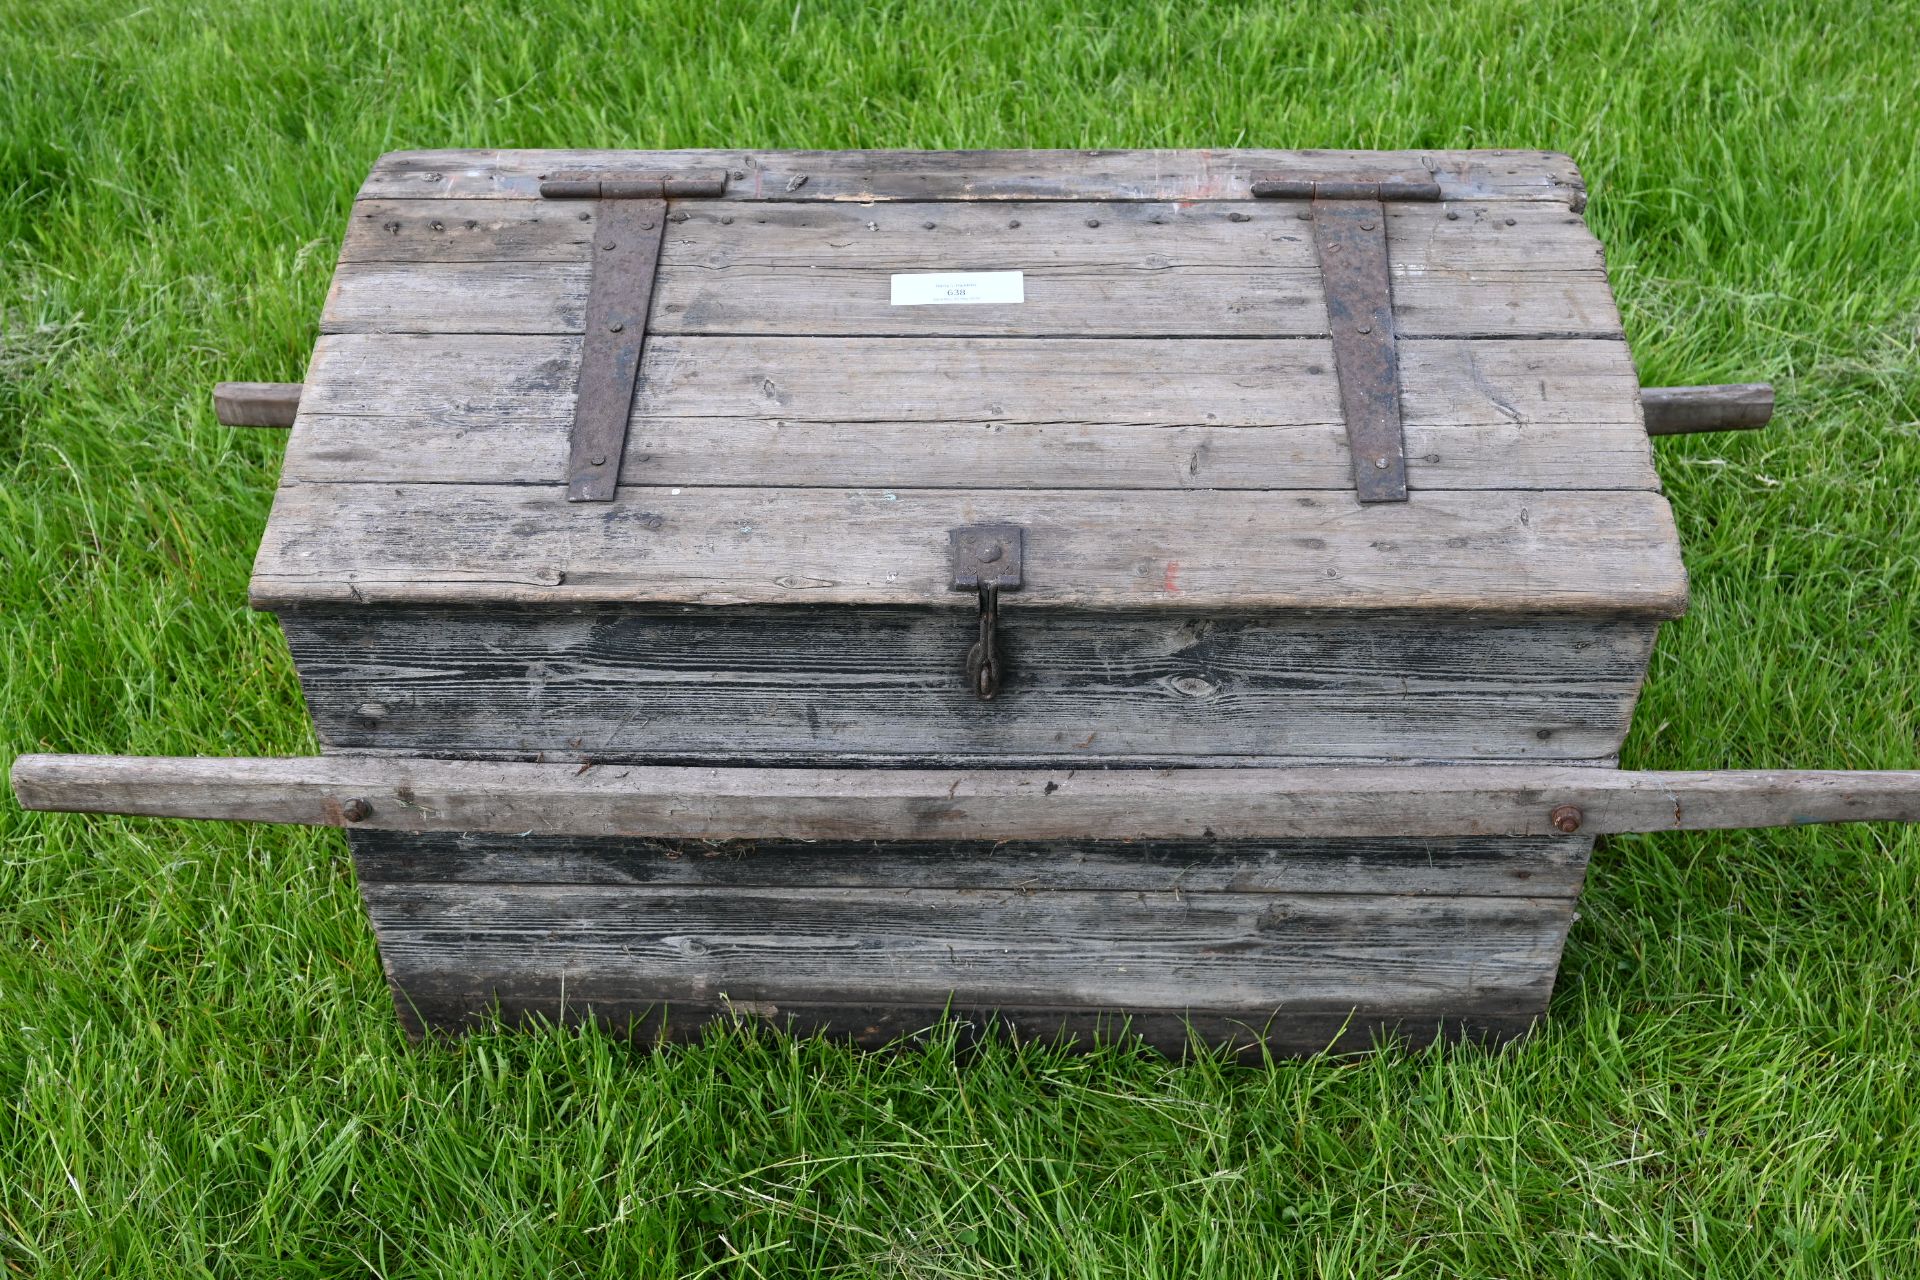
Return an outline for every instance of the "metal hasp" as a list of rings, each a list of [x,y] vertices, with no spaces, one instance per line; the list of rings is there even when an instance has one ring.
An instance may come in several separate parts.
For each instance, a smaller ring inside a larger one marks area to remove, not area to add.
[[[540,191],[546,199],[594,199],[592,265],[567,474],[569,501],[611,501],[615,496],[626,435],[643,352],[648,315],[670,198],[679,197],[714,197],[724,194],[727,176],[724,170],[681,174],[556,175],[542,181]]]
[[[1310,199],[1316,247],[1322,268],[1327,313],[1358,498],[1363,503],[1407,501],[1407,485],[1403,425],[1386,234],[1384,201],[1438,201],[1441,193],[1437,184],[1425,175],[1383,175],[1376,178],[1332,180],[1288,174],[1255,175],[1250,188],[1256,198]]]
[[[951,589],[977,591],[979,604],[978,638],[968,651],[966,662],[969,685],[980,699],[991,700],[999,691],[1003,670],[997,639],[998,598],[1001,590],[1018,591],[1023,585],[1024,531],[1019,525],[968,525],[950,531]]]

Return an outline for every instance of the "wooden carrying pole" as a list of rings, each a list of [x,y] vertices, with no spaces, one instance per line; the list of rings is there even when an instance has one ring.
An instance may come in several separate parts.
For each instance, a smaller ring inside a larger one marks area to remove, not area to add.
[[[288,823],[418,832],[453,831],[704,839],[1131,839],[1561,835],[1757,827],[1857,821],[1920,821],[1920,772],[1800,771],[1632,772],[1596,768],[1513,766],[1393,766],[1154,770],[870,770],[672,767],[438,760],[368,754],[276,759],[24,755],[12,767],[14,794],[27,809]]]

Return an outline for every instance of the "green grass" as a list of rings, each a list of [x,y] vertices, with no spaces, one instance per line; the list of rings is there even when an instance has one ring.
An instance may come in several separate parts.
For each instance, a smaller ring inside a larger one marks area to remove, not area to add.
[[[1570,151],[1583,166],[1644,381],[1774,380],[1783,409],[1768,433],[1665,441],[1657,449],[1694,572],[1694,613],[1665,631],[1628,755],[1630,765],[1915,767],[1920,595],[1920,16],[1912,4],[1501,0],[1323,6],[635,3],[595,13],[554,3],[110,4],[0,2],[0,764],[29,749],[221,754],[306,752],[312,745],[293,673],[272,619],[245,611],[245,577],[274,483],[278,440],[214,425],[206,390],[218,378],[299,380],[351,195],[377,153],[418,146],[1522,146]],[[158,1276],[908,1275],[1911,1276],[1920,1273],[1920,838],[1885,826],[1603,841],[1547,1027],[1517,1048],[1223,1067],[1112,1049],[1081,1057],[1042,1048],[863,1055],[812,1042],[737,1037],[652,1055],[588,1034],[487,1035],[414,1049],[397,1032],[340,839],[309,831],[24,814],[0,800],[0,1254],[10,1274]]]

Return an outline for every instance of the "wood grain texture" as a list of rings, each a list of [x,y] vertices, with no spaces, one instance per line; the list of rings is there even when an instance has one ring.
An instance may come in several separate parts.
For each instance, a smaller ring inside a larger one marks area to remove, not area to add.
[[[648,331],[652,333],[879,336],[970,335],[1081,337],[1325,335],[1328,328],[1322,280],[1302,202],[1263,202],[1253,205],[1038,205],[1003,208],[904,204],[881,212],[852,205],[777,206],[741,212],[723,202],[680,202],[663,245]],[[375,224],[356,216],[322,319],[322,332],[489,333],[580,333],[584,324],[591,253],[579,233],[590,225],[546,208],[524,228],[477,216],[458,219],[452,232],[434,202],[413,201],[409,216],[382,201]],[[1403,336],[1622,337],[1598,242],[1577,216],[1546,206],[1479,206],[1463,211],[1422,204],[1390,207],[1387,216],[1396,326]],[[934,270],[1023,270],[1025,303],[1005,306],[892,306],[890,275]],[[572,252],[527,258],[488,255],[486,232],[496,226],[515,255],[537,234],[553,236]],[[419,241],[452,236],[471,257],[398,258]]]
[[[700,889],[363,883],[362,888],[389,975],[408,993],[553,1000],[889,1002],[1020,1008],[1029,1005],[1343,1012],[1348,1010],[1529,1012],[1545,1006],[1574,904],[1568,899],[897,889]]]
[[[982,703],[965,684],[962,658],[976,631],[972,613],[916,610],[530,611],[356,607],[289,611],[281,617],[321,740],[331,748],[750,763],[1067,761],[1075,764],[1355,758],[1588,760],[1613,756],[1623,739],[1654,635],[1650,623],[1624,620],[1118,614],[1099,616],[1030,609],[1010,594],[1000,616],[1008,674],[1002,696]]]
[[[712,605],[786,604],[971,607],[951,590],[946,531],[970,523],[1014,523],[1027,530],[1026,583],[1006,610],[1077,608],[1143,610],[1395,610],[1598,614],[1667,618],[1684,612],[1687,586],[1670,509],[1661,495],[1642,492],[1422,492],[1407,502],[1360,509],[1350,495],[1301,491],[1156,493],[1149,502],[1127,491],[1004,491],[626,487],[610,503],[573,508],[560,487],[433,484],[300,484],[280,488],[255,564],[251,599],[262,609],[321,602],[658,603]]]
[[[1495,897],[1577,897],[1593,842],[1556,836],[1530,838],[1116,841],[683,841],[457,832],[408,833],[357,828],[349,831],[357,874],[364,883],[560,884],[700,887],[891,888],[1325,893]]]
[[[643,484],[1012,488],[1351,488],[1351,473],[1329,343],[1324,340],[1207,342],[948,339],[649,338],[622,473]],[[355,481],[551,484],[563,474],[580,342],[570,338],[322,337],[312,360],[313,386],[287,448],[282,482]],[[1657,489],[1625,344],[1580,341],[1401,343],[1404,412],[1413,489]]]
[[[459,1033],[490,1026],[522,1027],[546,1022],[591,1023],[645,1045],[694,1042],[717,1029],[772,1029],[796,1036],[820,1035],[868,1049],[907,1045],[924,1039],[929,1030],[949,1020],[961,1045],[976,1044],[988,1037],[1089,1048],[1102,1043],[1144,1044],[1171,1057],[1180,1058],[1196,1045],[1257,1065],[1267,1053],[1285,1056],[1358,1053],[1391,1045],[1413,1050],[1438,1042],[1496,1045],[1526,1033],[1545,1012],[1450,1014],[1355,1011],[1332,1013],[1293,1012],[1284,1008],[1217,1013],[1198,1008],[1177,1010],[1024,1008],[988,1009],[875,1002],[839,1006],[804,1002],[676,1002],[494,998],[491,994],[415,995],[394,984],[394,998],[401,1023],[416,1041],[429,1033]]]
[[[517,763],[340,754],[277,760],[22,755],[13,767],[14,792],[24,808],[355,826],[370,829],[720,839],[1076,840],[1552,836],[1558,809],[1575,808],[1579,835],[1868,821],[1920,822],[1920,772],[1758,771],[1642,773],[1548,765],[1366,766],[1271,769],[1094,770],[740,769]]]
[[[556,149],[552,150],[427,150],[386,153],[377,160],[358,198],[539,199],[539,180],[546,174],[573,171],[692,171],[726,167],[731,175],[725,199],[740,202],[948,200],[1239,200],[1249,198],[1252,175],[1274,170],[1307,170],[1330,178],[1361,177],[1387,170],[1427,169],[1447,200],[1550,201],[1578,211],[1585,206],[1585,186],[1573,161],[1559,153],[1510,150],[1368,152],[1320,150],[950,151],[624,151]]]

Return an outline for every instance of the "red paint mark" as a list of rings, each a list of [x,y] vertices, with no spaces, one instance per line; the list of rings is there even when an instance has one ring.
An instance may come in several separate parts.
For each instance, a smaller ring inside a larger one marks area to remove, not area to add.
[[[1164,581],[1164,588],[1167,593],[1177,594],[1181,590],[1177,581],[1180,565],[1178,561],[1169,561],[1166,566]]]

